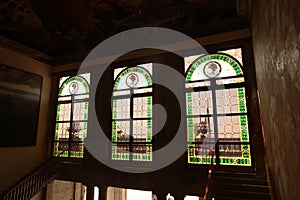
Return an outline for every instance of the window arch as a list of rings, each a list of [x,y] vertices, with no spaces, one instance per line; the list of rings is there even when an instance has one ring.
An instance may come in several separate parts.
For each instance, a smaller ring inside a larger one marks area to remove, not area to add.
[[[83,158],[83,142],[86,136],[87,132],[88,108],[89,95],[89,91],[90,73],[75,76],[69,77],[71,76],[61,77],[59,83],[58,99],[57,104],[56,125],[55,129],[54,150],[53,155],[56,156],[68,157],[72,157]]]
[[[130,67],[116,68],[114,71],[114,89],[112,99],[113,108],[112,119],[112,160],[123,160],[146,161],[152,161],[152,64],[150,63]]]
[[[240,48],[238,48],[213,54],[189,57],[185,58],[186,84],[187,125],[188,155],[188,163],[193,164],[205,164],[216,163],[218,159],[221,165],[230,165],[251,166],[250,144],[249,140],[248,121],[245,90],[245,80],[242,68],[242,53]]]

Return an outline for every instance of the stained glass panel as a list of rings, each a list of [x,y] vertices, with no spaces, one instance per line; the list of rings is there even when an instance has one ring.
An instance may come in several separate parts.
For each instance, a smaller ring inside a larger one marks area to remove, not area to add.
[[[89,92],[89,84],[87,80],[84,77],[80,76],[76,76],[68,78],[64,81],[59,90],[59,96],[65,96],[75,94],[84,94]]]
[[[66,123],[56,123],[56,140],[58,140],[60,138],[69,138],[69,134],[68,130],[70,126],[70,123],[68,122]]]
[[[113,118],[116,119],[129,119],[130,117],[130,99],[128,98],[124,98],[126,99],[114,99],[113,102]]]
[[[74,121],[79,120],[87,120],[88,116],[88,102],[82,102],[78,103],[74,103],[73,118]]]
[[[201,142],[205,139],[206,142],[214,142],[214,129],[213,118],[211,117],[189,117],[187,118],[188,122],[188,142]]]
[[[152,98],[151,96],[147,96],[145,97],[137,97],[133,99],[133,117],[136,118],[151,118],[152,116]]]
[[[219,147],[218,153],[221,165],[237,165],[250,166],[251,162],[248,123],[246,101],[245,88],[241,86],[245,81],[240,63],[231,57],[223,54],[209,54],[211,55],[196,56],[185,59],[186,79],[186,85],[187,123],[188,155],[188,162],[192,164],[205,164],[216,163],[215,152],[215,144]],[[241,55],[241,49],[225,51],[221,52],[235,57],[238,60],[242,61]],[[187,62],[193,63],[187,69]],[[219,85],[216,87],[208,87],[208,92],[206,86]],[[222,85],[230,86],[226,90]],[[197,88],[197,91],[193,91],[192,88]]]
[[[185,72],[186,72],[191,64],[198,58],[203,55],[205,54],[201,54],[199,55],[189,56],[184,58],[184,60]]]
[[[114,90],[121,90],[133,88],[147,87],[152,85],[152,79],[150,73],[144,69],[139,67],[134,67],[130,68],[127,68],[121,72],[118,76],[115,81]]]
[[[135,142],[151,142],[152,138],[152,120],[134,120],[133,123],[133,138]]]
[[[237,77],[239,78],[234,78],[222,79],[216,80],[217,85],[223,85],[228,84],[241,83],[245,82],[244,77]]]
[[[246,113],[247,111],[246,107],[245,90],[244,88],[234,88],[230,89],[216,90],[216,101],[217,109],[218,113],[222,114],[225,113]]]
[[[112,144],[112,159],[115,160],[128,160],[130,159],[130,155],[129,150],[130,152],[130,148],[129,144]]]
[[[223,53],[224,53],[229,55],[233,57],[239,61],[241,65],[243,65],[242,54],[242,49],[240,48],[234,48],[236,49],[232,49],[221,51],[218,52]]]
[[[210,164],[212,159],[215,164],[215,159],[214,154],[215,148],[213,144],[209,144],[205,143],[203,144],[195,144],[189,145],[188,150],[188,162],[191,164]]]
[[[188,116],[195,115],[202,115],[211,114],[213,109],[212,108],[212,96],[211,91],[205,91],[201,92],[194,92],[188,93],[186,94],[187,102],[187,114]]]
[[[241,115],[239,116],[222,116],[218,117],[218,128],[219,138],[222,138],[223,141],[230,142],[249,142],[248,131],[248,123],[247,116],[245,115]]]
[[[200,82],[186,83],[186,88],[194,88],[199,87],[210,86],[210,84],[211,86],[210,81],[202,81]]]
[[[204,80],[212,78],[227,77],[235,76],[243,74],[242,70],[239,64],[236,60],[232,59],[232,57],[221,54],[208,54],[210,55],[205,55],[198,58],[195,61],[189,68],[186,74],[186,80],[189,81],[195,81]]]
[[[113,104],[113,114],[112,137],[113,146],[112,147],[112,159],[117,160],[152,161],[152,155],[152,96],[150,96],[150,92],[152,92],[152,63],[147,63],[149,64],[138,65],[134,67],[127,67],[119,68],[114,70],[114,77],[115,81],[112,104]],[[129,97],[133,94],[138,94],[138,96]],[[131,115],[133,118],[129,119]]]
[[[126,121],[113,121],[113,136],[112,141],[115,142],[129,142],[130,136],[130,121],[128,120]]]
[[[56,121],[68,121],[70,120],[71,110],[71,105],[69,104],[58,104],[57,107],[57,116]]]
[[[80,158],[83,157],[83,141],[86,136],[87,132],[88,108],[89,89],[90,73],[79,75],[71,77],[70,76],[62,77],[60,78],[58,99],[56,121],[56,126],[54,148],[53,156],[72,157],[76,157]]]
[[[133,144],[133,147],[132,160],[139,161],[152,161],[152,144]]]

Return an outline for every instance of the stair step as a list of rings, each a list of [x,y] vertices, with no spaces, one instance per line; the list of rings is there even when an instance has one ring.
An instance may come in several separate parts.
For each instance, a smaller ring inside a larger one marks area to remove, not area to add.
[[[215,176],[218,177],[231,177],[236,178],[234,177],[241,178],[256,178],[256,177],[255,173],[235,173],[231,172],[219,171],[215,171]]]
[[[212,194],[217,194],[214,196],[224,197],[228,198],[229,197],[240,198],[261,199],[270,199],[270,193],[255,192],[247,191],[229,190],[224,190],[218,189],[220,190],[214,191],[213,189]],[[215,200],[217,200],[216,197]]]
[[[271,200],[271,197],[268,196],[260,198],[254,197],[248,196],[250,197],[228,197],[220,195],[213,195],[214,200]]]
[[[214,180],[215,183],[218,183],[226,185],[227,184],[244,184],[253,185],[268,186],[268,182],[266,180],[258,179],[253,179],[237,178],[225,177],[219,178],[221,177],[215,177]]]
[[[220,189],[223,190],[233,190],[244,191],[261,192],[269,193],[269,187],[264,185],[258,185],[240,184],[221,184],[217,182],[213,184],[212,189],[212,190],[216,190],[216,191]]]

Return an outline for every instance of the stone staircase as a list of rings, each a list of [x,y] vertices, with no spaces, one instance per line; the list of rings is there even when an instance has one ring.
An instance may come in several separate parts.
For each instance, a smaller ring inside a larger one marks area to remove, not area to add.
[[[219,200],[254,200],[252,199],[259,200],[271,200],[271,196],[270,189],[268,185],[268,182],[266,178],[262,179],[261,178],[257,178],[255,172],[243,173],[239,172],[235,172],[231,170],[221,170],[216,169],[213,176],[214,176],[210,192],[210,199]]]

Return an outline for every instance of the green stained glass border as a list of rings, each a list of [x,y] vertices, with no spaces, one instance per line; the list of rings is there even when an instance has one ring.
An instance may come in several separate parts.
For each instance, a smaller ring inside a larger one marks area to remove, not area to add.
[[[152,78],[148,71],[140,67],[129,67],[131,68],[127,68],[122,71],[118,76],[115,81],[114,88],[115,91],[118,87],[121,79],[128,74],[134,72],[142,74],[145,78],[146,78],[148,86],[151,86],[152,84]]]
[[[239,63],[234,59],[230,56],[222,54],[211,54],[207,55],[201,56],[194,61],[191,65],[191,66],[188,70],[186,76],[186,81],[191,81],[192,75],[201,64],[207,61],[215,59],[217,60],[221,60],[228,63],[233,68],[236,73],[236,75],[243,75],[243,72],[241,68]]]
[[[89,93],[89,85],[85,79],[86,78],[84,78],[80,76],[74,76],[69,78],[62,84],[62,85],[59,91],[59,96],[62,96],[62,93],[65,87],[70,83],[74,81],[78,81],[83,84],[86,93]]]

